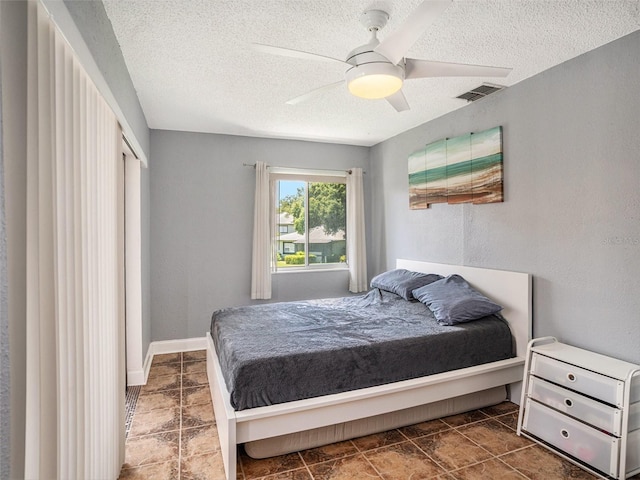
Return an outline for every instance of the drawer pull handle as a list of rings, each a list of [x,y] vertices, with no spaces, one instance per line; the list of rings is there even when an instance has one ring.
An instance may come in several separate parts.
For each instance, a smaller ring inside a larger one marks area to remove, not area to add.
[[[575,374],[571,373],[569,373],[567,374],[567,378],[570,382],[574,382],[576,381],[576,377]]]
[[[560,433],[561,433],[562,437],[567,438],[571,437],[570,436],[569,432],[565,429],[562,429]]]
[[[564,401],[565,405],[570,408],[571,407],[573,406],[573,401],[571,399],[567,398]]]

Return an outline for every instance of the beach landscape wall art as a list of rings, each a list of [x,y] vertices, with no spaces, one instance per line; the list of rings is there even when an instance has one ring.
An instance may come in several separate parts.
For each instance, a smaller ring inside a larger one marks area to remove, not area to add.
[[[411,209],[424,209],[435,203],[470,203],[477,204],[503,202],[503,173],[502,126],[480,132],[470,133],[452,138],[438,140],[411,154],[408,159],[409,185],[409,201]]]

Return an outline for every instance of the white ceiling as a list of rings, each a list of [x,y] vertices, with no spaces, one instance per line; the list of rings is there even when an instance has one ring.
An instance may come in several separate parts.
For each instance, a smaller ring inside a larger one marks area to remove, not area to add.
[[[289,106],[285,101],[342,78],[346,68],[338,63],[319,62],[270,55],[252,50],[249,45],[254,42],[301,50],[344,59],[350,50],[369,41],[369,34],[359,21],[361,12],[373,8],[385,10],[392,16],[378,38],[396,29],[422,0],[103,0],[150,128],[158,129],[314,140],[370,146],[467,104],[457,96],[485,82],[511,86],[557,64],[640,29],[640,0],[455,0],[405,55],[432,60],[510,67],[514,69],[507,78],[458,78],[406,80],[403,90],[412,110],[398,113],[385,100],[365,100],[351,96],[345,86],[330,90],[304,103]]]

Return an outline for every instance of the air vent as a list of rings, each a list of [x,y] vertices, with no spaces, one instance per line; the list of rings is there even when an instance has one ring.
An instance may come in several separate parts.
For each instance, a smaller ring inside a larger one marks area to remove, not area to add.
[[[483,84],[455,98],[466,100],[469,102],[475,101],[495,92],[501,90],[506,87],[495,85]]]

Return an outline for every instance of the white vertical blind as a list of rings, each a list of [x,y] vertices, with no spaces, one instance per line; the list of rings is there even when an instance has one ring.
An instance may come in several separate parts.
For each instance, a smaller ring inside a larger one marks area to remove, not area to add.
[[[254,207],[254,223],[253,238],[251,299],[270,299],[272,294],[271,273],[272,246],[271,209],[271,198],[268,165],[263,162],[258,161],[255,166],[256,172],[256,185]]]
[[[347,258],[349,270],[349,290],[354,293],[362,292],[368,290],[368,285],[366,259],[366,249],[364,203],[363,173],[361,168],[352,168],[350,173],[347,178]]]
[[[27,204],[27,382],[25,478],[117,478],[122,462],[124,391],[121,351],[120,278],[121,258],[119,234],[118,173],[121,167],[121,133],[116,118],[88,77],[40,3],[30,0],[29,9]]]

